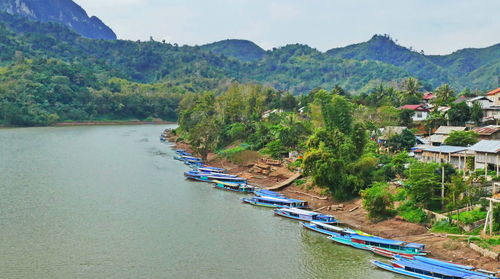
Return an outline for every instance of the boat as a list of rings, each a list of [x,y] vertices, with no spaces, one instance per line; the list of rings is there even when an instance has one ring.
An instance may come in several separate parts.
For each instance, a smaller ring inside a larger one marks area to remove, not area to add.
[[[202,172],[222,173],[225,173],[226,171],[225,169],[221,168],[205,166],[199,166],[201,167],[196,167],[196,170]]]
[[[389,258],[393,258],[398,257],[406,259],[414,259],[415,255],[397,252],[385,249],[378,247],[372,247],[370,248],[372,252],[378,255]]]
[[[357,233],[353,230],[348,228],[344,228],[331,225],[320,222],[313,221],[311,222],[302,222],[301,224],[306,228],[325,235],[330,236],[346,236],[351,235]]]
[[[372,251],[372,247],[376,247],[381,248],[389,252],[393,252],[395,254],[400,254],[407,257],[410,256],[422,255],[426,255],[425,246],[424,244],[414,243],[407,243],[403,241],[394,240],[373,236],[368,236],[356,234],[347,237],[343,236],[339,237],[335,236],[330,237],[330,239],[338,243],[351,246],[355,248]]]
[[[282,198],[269,197],[261,196],[263,197],[257,196],[253,196],[255,197],[247,198],[240,198],[243,202],[258,206],[277,208],[293,208],[291,207],[300,208],[306,208],[307,206],[307,202],[301,200]]]
[[[486,276],[486,278],[498,278],[494,275],[497,273],[489,271],[478,269],[472,266],[464,265],[447,261],[443,261],[431,258],[420,256],[414,256],[413,261],[429,264],[449,269],[460,271],[465,271],[472,274],[480,276]],[[403,258],[398,255],[392,257],[397,261]]]
[[[255,191],[255,195],[261,197],[267,197],[282,198],[286,198],[286,196],[280,193],[268,190],[263,189],[259,189]]]
[[[415,278],[430,279],[438,278],[443,279],[476,279],[497,278],[495,277],[490,277],[487,275],[479,275],[474,272],[463,270],[459,271],[421,262],[403,259],[399,260],[394,260],[390,262],[390,264],[375,260],[370,261],[377,267],[395,273]]]
[[[275,209],[274,212],[276,215],[302,221],[314,221],[319,222],[325,224],[332,224],[339,223],[334,217],[330,215],[326,215],[316,212],[295,208],[282,208],[280,209]]]
[[[243,193],[253,193],[255,187],[247,184],[245,183],[239,183],[229,182],[217,180],[213,180],[213,181],[215,185],[214,187],[218,189],[228,190],[231,191]]]
[[[184,173],[185,177],[189,179],[206,182],[214,182],[214,180],[217,180],[227,182],[241,183],[245,183],[248,181],[244,178],[238,177],[234,175],[229,175],[217,173],[202,173],[194,171],[189,171]]]

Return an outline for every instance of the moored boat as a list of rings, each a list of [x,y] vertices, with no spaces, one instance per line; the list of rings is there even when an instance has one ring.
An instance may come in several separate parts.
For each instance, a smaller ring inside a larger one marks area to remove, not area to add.
[[[212,182],[216,180],[227,182],[241,183],[245,183],[248,181],[244,178],[238,177],[234,175],[223,174],[217,173],[206,173],[194,171],[189,171],[184,173],[185,177],[189,179],[206,182]]]
[[[386,252],[392,252],[395,254],[399,254],[403,255],[407,257],[419,255],[426,255],[425,245],[417,243],[407,243],[403,241],[394,240],[373,236],[368,236],[356,234],[346,237],[344,236],[340,237],[336,236],[332,236],[330,239],[338,243],[351,246],[355,248],[372,251],[372,247],[377,247],[386,250]]]
[[[443,279],[476,279],[497,278],[495,277],[489,277],[486,275],[479,275],[474,272],[472,272],[465,270],[455,270],[437,266],[421,262],[403,259],[399,260],[393,260],[390,264],[374,260],[371,261],[374,265],[380,268],[385,270],[415,278],[430,279],[438,278]]]
[[[253,193],[255,187],[247,184],[245,183],[240,183],[228,182],[217,180],[213,180],[213,181],[215,185],[214,187],[218,189],[228,190],[231,191],[243,193]]]
[[[331,215],[326,215],[316,212],[295,208],[282,208],[280,209],[275,209],[274,212],[276,215],[302,221],[313,221],[326,224],[334,224],[339,222]]]
[[[268,207],[275,208],[293,208],[291,207],[300,208],[306,208],[307,206],[307,202],[300,200],[283,198],[279,198],[262,196],[263,197],[257,196],[253,196],[255,197],[247,198],[240,198],[243,202],[258,206]]]
[[[225,169],[221,168],[205,166],[199,166],[201,167],[197,167],[196,170],[202,172],[222,173],[225,173],[226,171]]]
[[[348,228],[344,228],[331,225],[319,222],[311,221],[313,222],[302,222],[302,225],[306,228],[312,230],[316,232],[330,236],[345,236],[355,234],[357,233],[353,230]]]
[[[286,198],[286,196],[280,193],[268,190],[263,189],[259,189],[255,191],[255,195],[257,196],[264,197],[284,198]]]

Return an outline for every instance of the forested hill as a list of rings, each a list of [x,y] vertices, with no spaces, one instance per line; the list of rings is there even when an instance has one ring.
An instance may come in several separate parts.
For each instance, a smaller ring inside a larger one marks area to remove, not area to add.
[[[6,12],[10,14],[23,16],[33,20],[44,22],[56,22],[61,23],[71,28],[81,35],[88,38],[113,40],[117,37],[114,32],[98,18],[94,16],[89,17],[84,9],[71,0],[0,0],[0,11]]]
[[[460,50],[448,55],[426,55],[396,44],[391,38],[385,35],[376,35],[368,41],[363,43],[351,45],[345,47],[332,49],[326,52],[330,56],[347,59],[378,61],[394,65],[408,72],[412,75],[425,80],[434,85],[445,82],[449,82],[456,87],[466,87],[483,90],[500,86],[500,44],[485,48],[471,49],[466,49]]]
[[[233,40],[225,40],[208,44],[201,46],[202,49],[208,51],[221,55],[226,55],[224,56],[235,58],[242,61],[249,62],[256,61],[262,59],[265,55],[265,50],[260,47],[254,43],[250,41],[246,40]]]

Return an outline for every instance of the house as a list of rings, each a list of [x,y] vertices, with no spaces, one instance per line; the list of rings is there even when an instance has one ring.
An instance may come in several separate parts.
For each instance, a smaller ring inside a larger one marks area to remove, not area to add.
[[[464,127],[458,126],[440,126],[434,133],[434,134],[426,138],[427,141],[433,146],[438,146],[442,145],[451,132],[458,131],[464,131],[468,128]]]
[[[500,140],[482,140],[468,149],[475,152],[475,169],[495,170],[498,176],[500,169]]]
[[[427,92],[425,93],[424,93],[422,98],[424,103],[428,104],[429,103],[434,99],[437,97],[431,92]]]
[[[264,118],[265,119],[270,117],[273,114],[279,114],[285,112],[281,109],[276,109],[272,110],[268,110],[264,112],[263,111],[262,118]]]
[[[472,98],[466,100],[466,104],[470,107],[472,107],[475,103],[479,103],[480,106],[484,109],[486,109],[492,106],[494,103],[492,100],[485,96],[480,96]]]
[[[495,125],[491,125],[489,126],[473,128],[473,131],[477,132],[479,134],[479,138],[482,140],[500,140],[500,126]]]
[[[426,105],[420,104],[422,105],[405,105],[400,107],[401,110],[406,109],[412,110],[415,112],[412,118],[414,122],[415,121],[422,121],[427,119],[429,112],[429,110]]]
[[[377,142],[380,144],[385,145],[387,142],[392,136],[401,134],[407,127],[401,126],[386,126],[388,127],[380,128],[379,131],[380,135],[378,138]]]
[[[483,107],[484,112],[484,120],[487,121],[494,121],[496,124],[500,118],[500,88],[491,91],[487,93],[487,98],[492,101],[492,105],[488,107]]]
[[[466,157],[472,157],[473,153],[469,152],[467,147],[442,145],[437,147],[423,148],[422,153],[420,160],[424,162],[448,163],[454,166],[455,168],[462,169],[466,168]]]

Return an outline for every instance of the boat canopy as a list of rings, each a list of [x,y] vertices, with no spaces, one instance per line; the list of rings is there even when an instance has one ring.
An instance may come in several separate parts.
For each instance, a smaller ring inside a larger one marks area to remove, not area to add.
[[[415,248],[421,250],[425,249],[425,245],[424,244],[416,243],[408,243],[407,242],[406,247],[411,248]]]
[[[264,196],[262,197],[253,197],[260,200],[271,201],[273,201],[287,203],[303,203],[305,202],[301,200],[291,199],[284,198],[280,198]]]
[[[341,232],[342,231],[349,232],[349,230],[347,229],[336,226],[325,224],[321,222],[313,221],[310,222],[310,223],[326,228],[329,230],[333,231],[337,231]]]
[[[269,196],[278,197],[283,197],[284,195],[277,192],[272,191],[263,189],[261,189],[257,192],[260,194]]]
[[[279,210],[284,211],[285,211],[297,214],[312,216],[321,215],[320,213],[315,212],[301,209],[295,208],[284,208]]]
[[[446,267],[459,268],[468,270],[472,270],[475,268],[472,266],[470,266],[453,263],[444,261],[437,260],[432,258],[429,258],[421,256],[414,256],[414,260],[430,264]]]
[[[361,240],[361,241],[378,243],[388,245],[392,245],[401,246],[405,245],[405,242],[403,241],[392,240],[378,237],[370,236],[358,235],[354,235],[350,238],[352,239]]]
[[[470,273],[444,268],[429,264],[421,262],[412,261],[406,260],[398,260],[396,261],[392,261],[392,263],[397,265],[406,267],[407,268],[416,269],[429,272],[443,275],[447,276],[456,277],[467,279],[482,279],[487,277],[483,277],[476,275],[471,275]]]

